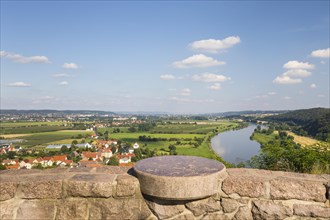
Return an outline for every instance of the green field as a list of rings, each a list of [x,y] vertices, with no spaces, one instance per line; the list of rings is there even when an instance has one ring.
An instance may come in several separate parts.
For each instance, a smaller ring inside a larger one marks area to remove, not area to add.
[[[201,124],[172,124],[160,125],[153,129],[151,133],[155,133],[184,134],[188,134],[186,133],[195,134],[206,134],[213,131],[214,130],[222,131],[228,129],[228,127],[234,126],[235,125],[231,122],[224,121],[220,122],[216,122]]]
[[[76,136],[80,134],[83,135],[90,134],[93,132],[79,131],[70,132],[72,131],[65,132],[61,131],[58,131],[54,132],[50,132],[36,133],[29,136],[28,136],[22,138],[27,142],[22,143],[21,146],[24,147],[44,146],[46,146],[51,143],[56,144],[54,143],[63,144],[63,140],[65,140],[67,144],[68,142],[66,141],[71,140],[69,143],[71,143],[74,138],[73,139],[70,137]]]
[[[277,136],[279,135],[275,133],[268,135],[269,134],[265,134],[254,132],[256,133],[253,133],[252,139],[256,141],[261,144],[266,144],[271,141],[275,141],[276,140],[276,136]]]
[[[9,134],[26,134],[33,133],[48,132],[69,129],[73,126],[72,125],[65,122],[59,121],[55,121],[57,122],[1,122],[0,125],[0,135]]]
[[[60,121],[48,122],[31,122],[27,121],[25,122],[2,122],[0,123],[0,127],[6,127],[4,128],[15,127],[25,127],[42,126],[58,126],[66,124],[67,122]]]
[[[169,154],[169,146],[174,144],[178,155],[188,155],[199,156],[221,160],[221,159],[213,150],[210,145],[210,141],[211,137],[223,131],[235,128],[239,125],[238,123],[226,121],[210,122],[189,123],[161,123],[157,125],[148,132],[128,132],[128,127],[117,127],[99,128],[98,132],[103,134],[107,130],[109,134],[109,139],[116,139],[133,145],[136,141],[143,148],[147,148],[152,151],[156,151],[156,155],[160,155]],[[83,137],[86,142],[93,141],[89,136],[94,132],[82,130],[65,130],[70,128],[64,126],[59,122],[49,123],[39,122],[41,123],[31,122],[20,122],[15,125],[15,123],[5,123],[1,124],[1,128],[14,136],[16,134],[30,134],[21,138],[25,140],[21,145],[22,147],[35,148],[41,149],[49,144],[59,144],[70,143],[74,140],[81,141]],[[150,139],[143,141],[139,140],[139,136],[145,136]],[[120,132],[115,134],[113,130],[119,128]],[[81,134],[80,138],[77,137]],[[50,131],[49,129],[55,129]]]

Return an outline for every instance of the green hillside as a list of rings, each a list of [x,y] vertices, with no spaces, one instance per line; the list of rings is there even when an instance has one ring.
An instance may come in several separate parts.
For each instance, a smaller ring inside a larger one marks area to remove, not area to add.
[[[310,109],[297,110],[278,115],[267,117],[266,119],[273,122],[285,123],[287,125],[294,131],[299,134],[308,135],[320,140],[326,141],[330,141],[330,108],[314,108]]]

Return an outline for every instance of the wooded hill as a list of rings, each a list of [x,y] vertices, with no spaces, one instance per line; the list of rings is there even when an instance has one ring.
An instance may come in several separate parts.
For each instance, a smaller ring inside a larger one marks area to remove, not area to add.
[[[308,135],[320,140],[326,141],[330,141],[330,108],[314,108],[310,109],[306,109],[291,111],[283,114],[270,116],[264,119],[274,122],[282,122],[286,124],[296,131],[304,132]]]

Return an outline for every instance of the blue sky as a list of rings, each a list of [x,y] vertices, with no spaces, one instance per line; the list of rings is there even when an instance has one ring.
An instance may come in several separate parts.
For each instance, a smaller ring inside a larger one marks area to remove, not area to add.
[[[329,1],[276,1],[272,2],[250,1],[220,2],[210,1],[169,1],[113,2],[105,1],[45,1],[1,1],[1,109],[79,109],[121,111],[160,111],[180,113],[196,113],[219,112],[238,110],[262,110],[295,109],[317,107],[329,107]]]

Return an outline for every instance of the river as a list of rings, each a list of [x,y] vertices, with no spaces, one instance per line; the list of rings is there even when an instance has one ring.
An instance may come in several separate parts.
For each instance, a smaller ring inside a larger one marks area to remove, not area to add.
[[[249,160],[252,156],[257,155],[260,149],[260,145],[258,142],[250,140],[250,137],[257,126],[255,124],[251,124],[247,127],[239,130],[233,130],[221,133],[211,139],[211,145],[218,155],[228,162],[236,164],[242,162]]]

